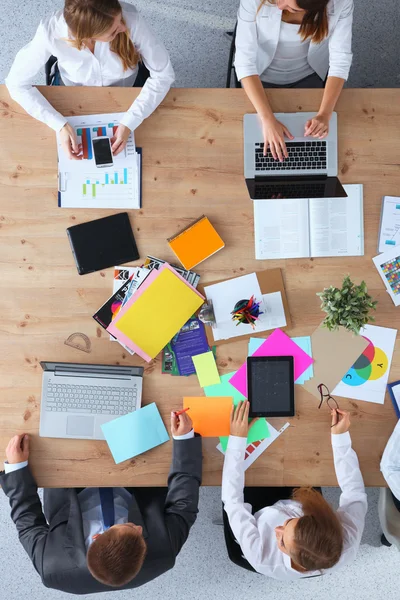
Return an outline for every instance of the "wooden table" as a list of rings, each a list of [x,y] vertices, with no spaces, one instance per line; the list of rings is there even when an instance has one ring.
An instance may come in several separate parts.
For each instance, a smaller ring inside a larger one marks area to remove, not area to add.
[[[57,157],[54,131],[26,115],[22,108],[12,102],[4,86],[0,86],[0,242],[1,328],[0,461],[9,438],[17,432],[27,432],[32,436],[30,465],[40,486],[135,485],[164,485],[171,460],[171,442],[116,467],[105,442],[47,439],[38,437],[42,369],[39,360],[122,364],[144,364],[138,357],[131,357],[99,327],[90,316],[111,294],[112,269],[78,277],[65,231],[68,226],[112,213],[108,210],[70,210],[57,208]],[[337,107],[339,118],[339,174],[343,183],[364,183],[365,257],[354,258],[254,261],[253,207],[243,180],[242,114],[254,111],[242,90],[204,89],[175,89],[136,133],[137,144],[143,147],[143,210],[131,211],[131,220],[142,259],[149,253],[171,261],[173,257],[165,239],[205,211],[227,244],[225,248],[197,268],[204,282],[278,266],[283,269],[293,325],[289,335],[310,335],[322,319],[316,292],[331,284],[339,284],[347,272],[357,281],[365,279],[373,296],[378,300],[377,325],[397,327],[399,314],[389,297],[370,258],[376,254],[378,226],[382,195],[399,195],[400,155],[400,107],[398,90],[344,90]],[[245,478],[249,485],[337,485],[332,459],[328,410],[318,410],[316,400],[296,385],[296,416],[290,420],[290,426],[248,470]],[[396,420],[388,397],[384,406],[341,399],[340,406],[351,411],[353,445],[357,452],[366,484],[373,487],[385,484],[379,470],[380,458]],[[65,115],[125,111],[139,90],[108,88],[62,88],[40,88],[52,104]],[[180,408],[183,395],[199,395],[197,377],[181,378],[161,374],[160,357],[145,366],[144,404],[155,400],[168,427],[170,410]],[[268,93],[275,111],[312,111],[317,109],[321,92],[316,90],[275,90]],[[217,439],[204,439],[203,484],[220,485],[223,456],[215,449]],[[221,373],[237,369],[246,357],[246,341],[218,346],[217,364]],[[89,355],[63,344],[73,332],[83,332],[91,338],[92,350]],[[397,343],[390,379],[400,378],[400,352]],[[285,419],[272,420],[279,428]]]

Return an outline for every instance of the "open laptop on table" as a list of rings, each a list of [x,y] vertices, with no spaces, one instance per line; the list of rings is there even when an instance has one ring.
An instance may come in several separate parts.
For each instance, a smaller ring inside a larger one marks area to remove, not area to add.
[[[101,425],[122,415],[132,412],[141,406],[143,371],[143,367],[103,365],[94,365],[74,363],[40,362],[43,372],[39,436],[43,437],[104,440],[104,436],[101,429]]]
[[[289,129],[294,137],[293,141],[284,138],[289,156],[282,162],[273,158],[269,148],[265,157],[263,153],[264,145],[261,123],[257,114],[244,114],[244,171],[247,187],[252,200],[264,200],[274,198],[302,198],[347,197],[346,193],[337,177],[338,168],[337,151],[337,114],[333,113],[330,122],[328,136],[322,140],[310,137],[304,137],[305,123],[316,113],[278,113],[274,116]]]

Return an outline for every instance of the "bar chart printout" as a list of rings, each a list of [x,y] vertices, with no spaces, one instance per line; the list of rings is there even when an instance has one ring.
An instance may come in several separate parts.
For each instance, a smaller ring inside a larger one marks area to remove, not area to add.
[[[113,167],[97,167],[94,160],[92,140],[96,137],[105,136],[111,139],[116,132],[121,114],[109,114],[107,115],[93,115],[78,117],[71,117],[69,121],[76,131],[78,143],[82,145],[82,161],[69,161],[59,144],[59,187],[61,199],[60,206],[74,208],[78,207],[89,208],[139,208],[140,204],[139,181],[139,156],[136,152],[133,134],[129,137],[125,150],[113,158]]]

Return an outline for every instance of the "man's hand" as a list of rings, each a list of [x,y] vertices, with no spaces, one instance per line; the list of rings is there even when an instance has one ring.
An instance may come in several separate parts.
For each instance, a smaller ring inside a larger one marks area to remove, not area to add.
[[[9,464],[14,464],[26,461],[29,459],[29,436],[26,434],[21,434],[13,437],[8,444],[6,451],[6,459]]]
[[[82,145],[78,144],[77,137],[75,131],[72,126],[67,122],[60,131],[59,134],[61,145],[68,158],[72,160],[80,160],[83,158],[82,151]]]
[[[126,146],[127,141],[131,132],[129,128],[123,125],[119,125],[114,136],[111,139],[111,147],[113,155],[118,155]]]
[[[341,434],[349,431],[350,425],[350,415],[348,411],[344,411],[339,409],[335,409],[331,411],[332,422],[331,423],[331,434]]]
[[[180,414],[178,417],[175,412],[171,412],[171,432],[173,436],[179,436],[184,435],[188,433],[193,429],[193,425],[192,421],[187,412]]]
[[[304,137],[310,136],[315,138],[322,139],[328,135],[329,131],[329,123],[330,119],[328,116],[321,114],[317,114],[315,117],[307,121],[305,126],[305,130]]]

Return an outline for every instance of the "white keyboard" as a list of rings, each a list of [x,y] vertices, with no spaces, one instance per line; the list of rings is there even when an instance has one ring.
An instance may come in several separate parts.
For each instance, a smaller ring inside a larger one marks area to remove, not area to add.
[[[96,385],[90,386],[86,385],[56,384],[50,382],[47,387],[45,402],[45,411],[96,414],[123,415],[136,410],[137,392],[136,386],[132,388],[114,387]]]

